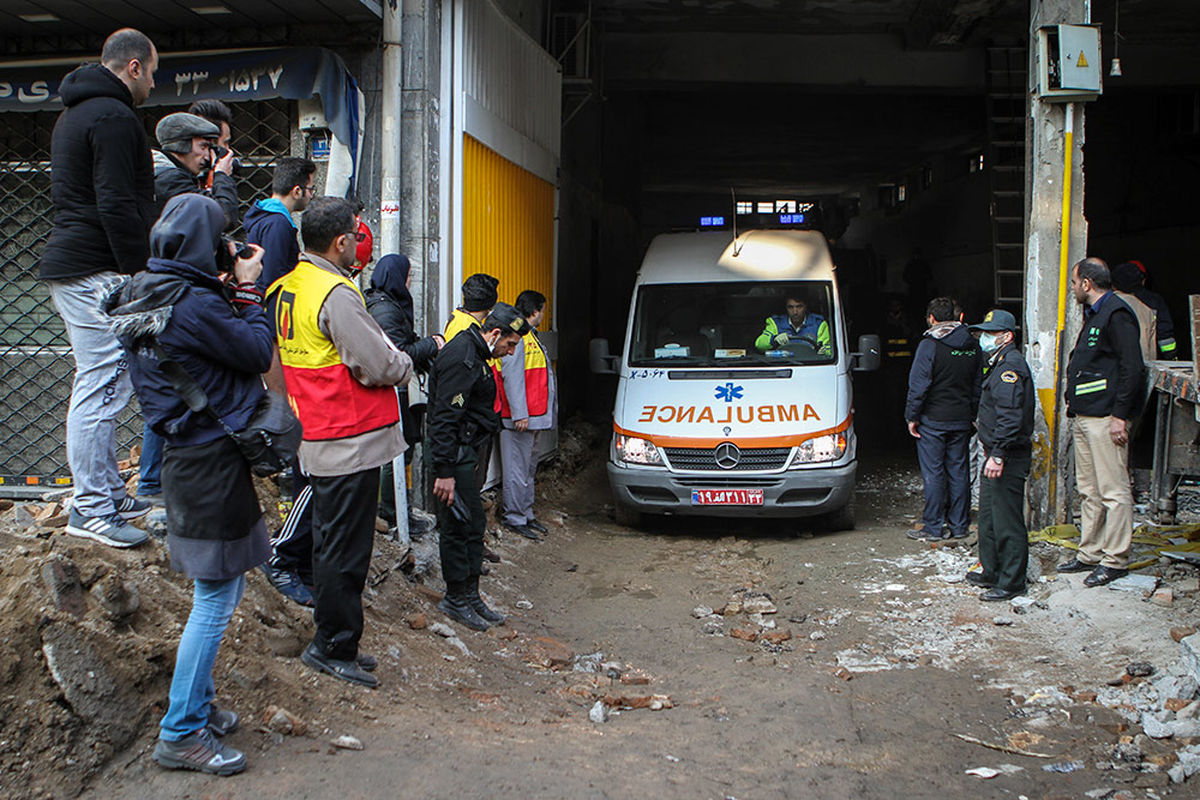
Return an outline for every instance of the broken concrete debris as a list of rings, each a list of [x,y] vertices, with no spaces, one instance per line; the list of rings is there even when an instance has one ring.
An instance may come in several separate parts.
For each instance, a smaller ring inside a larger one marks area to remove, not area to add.
[[[364,749],[364,743],[359,739],[351,735],[344,734],[338,736],[330,742],[335,748],[360,751]]]
[[[274,732],[283,735],[304,736],[307,732],[307,724],[300,718],[285,708],[273,704],[268,706],[263,715],[263,720],[265,727]]]

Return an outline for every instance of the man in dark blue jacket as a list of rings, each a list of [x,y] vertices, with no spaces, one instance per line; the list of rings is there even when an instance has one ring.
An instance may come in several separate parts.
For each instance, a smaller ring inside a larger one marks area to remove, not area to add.
[[[311,160],[285,156],[278,161],[273,176],[271,197],[254,203],[245,215],[243,224],[247,243],[263,247],[263,269],[256,286],[264,292],[277,280],[294,269],[299,259],[300,251],[293,214],[304,210],[315,193],[313,176],[316,168]],[[281,594],[300,605],[313,606],[312,588],[313,584],[311,490],[296,458],[292,465],[292,507],[282,527],[271,540],[272,556],[263,569],[269,581]]]
[[[117,419],[133,395],[126,355],[118,340],[98,319],[97,298],[112,289],[126,275],[144,270],[149,256],[149,230],[155,219],[154,186],[150,152],[143,124],[134,109],[149,97],[159,56],[151,40],[132,28],[114,32],[104,43],[100,64],[86,64],[64,77],[59,92],[65,108],[55,124],[51,144],[51,192],[54,209],[54,226],[39,263],[39,276],[48,283],[55,306],[63,319],[77,367],[66,422],[66,449],[74,483],[74,497],[66,531],[73,535],[94,539],[117,548],[143,543],[148,537],[125,521],[149,512],[150,504],[127,495],[118,471],[114,440]]]
[[[918,458],[923,478],[925,502],[921,527],[908,531],[909,538],[927,541],[943,539],[943,517],[949,523],[949,538],[967,538],[969,523],[969,443],[981,389],[981,363],[978,344],[961,320],[962,315],[953,299],[941,297],[932,300],[927,307],[926,320],[929,326],[916,349],[910,371],[905,415],[909,432],[917,441]]]
[[[304,211],[315,192],[313,176],[317,167],[311,160],[293,157],[285,157],[278,160],[273,176],[271,197],[255,202],[247,212],[243,222],[247,243],[260,245],[264,250],[263,270],[258,282],[259,288],[264,291],[273,283],[294,268],[299,259],[300,250],[297,238],[297,227],[292,215]]]

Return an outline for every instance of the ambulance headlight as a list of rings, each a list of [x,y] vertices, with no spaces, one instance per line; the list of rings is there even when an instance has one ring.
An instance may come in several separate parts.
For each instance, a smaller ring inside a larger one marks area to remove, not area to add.
[[[838,460],[845,453],[848,439],[845,432],[820,436],[806,440],[797,448],[789,468],[796,468],[800,465]]]
[[[632,464],[662,466],[664,462],[658,449],[653,443],[645,439],[621,434],[614,434],[614,444],[618,460]]]

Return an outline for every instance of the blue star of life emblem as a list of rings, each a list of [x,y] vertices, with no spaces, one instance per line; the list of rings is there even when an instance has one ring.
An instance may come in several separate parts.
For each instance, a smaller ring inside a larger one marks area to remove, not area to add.
[[[720,400],[731,403],[736,399],[741,399],[743,396],[743,386],[736,386],[732,382],[716,387],[715,393],[715,397]]]

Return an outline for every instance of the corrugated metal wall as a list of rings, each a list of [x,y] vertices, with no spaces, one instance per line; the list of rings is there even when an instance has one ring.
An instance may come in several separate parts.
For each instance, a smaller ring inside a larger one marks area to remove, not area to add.
[[[463,256],[463,276],[479,272],[491,274],[500,280],[499,299],[511,303],[522,290],[531,289],[539,291],[552,301],[554,294],[554,186],[496,153],[469,135],[464,135]],[[547,306],[546,317],[553,320],[552,309]]]

